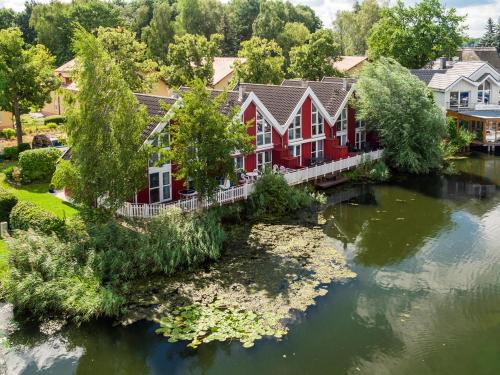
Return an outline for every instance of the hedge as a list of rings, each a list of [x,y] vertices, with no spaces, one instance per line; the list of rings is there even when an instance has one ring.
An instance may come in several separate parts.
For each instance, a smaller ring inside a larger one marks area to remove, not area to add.
[[[2,189],[0,189],[0,220],[1,222],[8,221],[9,219],[10,214],[14,206],[16,205],[18,201],[17,197],[13,194],[9,192]]]
[[[65,221],[59,218],[53,214],[43,209],[39,206],[31,202],[25,201],[21,201],[15,205],[10,214],[10,224],[13,229],[27,230],[30,228],[37,231],[48,234],[55,233],[62,234],[65,226]]]
[[[47,125],[49,123],[64,124],[66,120],[66,117],[62,115],[51,115],[53,116],[48,116],[43,119],[45,125]]]
[[[46,182],[50,181],[56,168],[56,164],[62,153],[58,149],[51,147],[47,148],[42,148],[29,150],[22,152],[19,156],[19,165],[22,171],[22,177],[24,181],[32,181],[30,182],[39,181]]]
[[[3,155],[5,159],[9,160],[13,160],[17,159],[20,153],[24,151],[29,150],[31,147],[29,143],[23,143],[19,146],[7,147],[4,148],[4,153]]]

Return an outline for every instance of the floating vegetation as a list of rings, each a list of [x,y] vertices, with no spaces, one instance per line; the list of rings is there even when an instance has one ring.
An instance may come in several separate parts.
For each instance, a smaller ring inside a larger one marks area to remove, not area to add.
[[[169,342],[176,342],[182,340],[190,340],[189,346],[195,348],[201,344],[216,341],[225,341],[231,339],[237,339],[242,343],[244,348],[248,348],[254,346],[254,341],[260,339],[264,336],[273,336],[280,339],[287,331],[279,327],[279,319],[275,314],[269,313],[262,314],[216,304],[208,305],[194,304],[174,309],[170,314],[156,321],[162,326],[155,331],[167,337]]]

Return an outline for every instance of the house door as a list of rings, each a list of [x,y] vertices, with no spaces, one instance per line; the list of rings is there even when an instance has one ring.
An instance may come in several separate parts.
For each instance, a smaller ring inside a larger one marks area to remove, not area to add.
[[[167,201],[171,200],[171,175],[170,170],[167,171],[161,168],[150,168],[149,173],[149,191],[150,203],[158,203]]]

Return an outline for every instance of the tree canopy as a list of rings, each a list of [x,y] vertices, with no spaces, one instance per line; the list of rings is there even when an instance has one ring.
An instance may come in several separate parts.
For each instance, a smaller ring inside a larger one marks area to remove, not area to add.
[[[67,115],[67,129],[71,146],[72,161],[77,175],[84,184],[75,183],[75,179],[70,179],[73,200],[93,208],[97,202],[100,207],[113,212],[134,195],[136,189],[142,188],[145,180],[144,167],[147,163],[147,150],[142,147],[141,135],[148,122],[148,118],[145,108],[139,104],[126,82],[121,71],[100,40],[81,27],[77,27],[73,43],[77,65],[75,76],[79,89],[76,93]]]
[[[241,123],[239,118],[236,114],[237,108],[233,108],[233,112],[226,114],[221,111],[221,107],[227,101],[227,93],[214,97],[210,91],[205,88],[205,83],[197,78],[191,85],[191,90],[182,93],[182,105],[172,107],[172,116],[170,130],[170,150],[166,152],[168,159],[176,161],[177,169],[175,173],[177,179],[189,181],[198,194],[199,200],[212,197],[219,183],[216,178],[235,177],[234,159],[232,155],[236,150],[244,154],[251,151],[251,139],[246,130],[246,125]]]
[[[235,65],[236,74],[235,75],[236,79],[245,82],[269,84],[280,84],[284,77],[283,64],[284,66],[284,60],[281,49],[275,41],[270,41],[266,39],[256,37],[252,37],[251,39],[242,43],[238,56],[245,59],[245,62],[236,62]]]
[[[368,38],[368,53],[371,59],[375,60],[382,56],[391,57],[407,68],[421,68],[438,57],[443,56],[452,58],[464,41],[464,28],[463,23],[464,17],[458,16],[454,7],[448,10],[437,0],[423,0],[413,6],[405,6],[402,0],[398,0],[397,4],[393,7],[383,9],[381,18],[374,26]]]
[[[173,11],[168,2],[158,2],[154,4],[151,20],[148,25],[141,28],[137,26],[142,32],[142,39],[147,45],[150,56],[159,62],[166,64],[169,45],[173,42],[175,33],[175,25],[173,19]]]
[[[168,53],[168,66],[163,70],[163,74],[170,87],[178,87],[182,85],[187,85],[197,78],[202,80],[206,83],[211,84],[213,73],[213,65],[214,57],[220,54],[219,44],[222,37],[218,34],[213,34],[209,40],[201,35],[186,34],[182,36],[176,36],[173,44],[171,44]]]
[[[339,76],[340,74],[333,66],[333,62],[339,58],[340,54],[340,49],[338,45],[334,40],[333,33],[329,30],[325,29],[321,29],[312,34],[309,39],[308,43],[303,45],[292,48],[290,55],[290,76],[311,80],[320,80],[326,76]]]
[[[50,101],[50,93],[59,87],[60,82],[53,73],[54,65],[54,58],[44,46],[39,44],[34,46],[27,45],[23,39],[19,28],[0,29],[0,75],[4,88],[0,93],[0,109],[14,113],[18,144],[22,144],[22,125],[20,115],[33,109],[38,110],[46,103]]]
[[[377,130],[381,144],[384,148],[384,155],[389,165],[394,168],[413,173],[425,173],[440,168],[442,164],[441,142],[446,134],[446,121],[444,113],[435,103],[432,96],[426,85],[413,75],[409,71],[394,60],[382,57],[379,61],[366,65],[362,70],[356,86],[357,98],[355,103],[357,110],[357,118],[366,121],[370,127]]]

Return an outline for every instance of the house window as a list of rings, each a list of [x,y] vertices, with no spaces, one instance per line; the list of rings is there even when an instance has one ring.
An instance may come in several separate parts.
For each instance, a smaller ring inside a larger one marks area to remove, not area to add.
[[[337,138],[339,141],[339,145],[346,145],[347,141],[347,135],[348,117],[347,106],[343,108],[343,109],[340,116],[337,120],[336,125],[336,134]]]
[[[299,165],[301,162],[301,145],[292,145],[290,146],[289,147],[289,152],[291,157],[295,157],[299,158]]]
[[[299,110],[291,124],[288,130],[288,138],[289,140],[293,140],[300,139],[301,137],[301,110]]]
[[[478,103],[482,103],[486,104],[490,103],[491,89],[491,85],[489,81],[484,81],[478,88]]]
[[[236,172],[240,172],[244,170],[244,157],[241,155],[234,157],[235,167]]]
[[[270,124],[266,121],[259,111],[257,111],[256,122],[257,129],[256,130],[256,142],[257,146],[261,146],[271,144],[272,140],[272,128]]]
[[[153,172],[149,174],[149,187],[150,203],[157,203],[169,200],[171,199],[171,187],[170,172],[163,172],[159,171],[157,172]]]
[[[365,124],[362,120],[358,120],[356,121],[355,134],[355,148],[359,150],[360,150],[364,149],[366,142],[366,129]]]
[[[455,108],[468,108],[469,106],[469,102],[470,92],[460,91],[452,91],[454,92],[450,92],[450,107]]]
[[[324,141],[322,140],[317,140],[319,141],[312,142],[312,160],[315,161],[322,160],[324,156]]]
[[[265,171],[263,170],[272,168],[272,156],[271,151],[263,151],[265,152],[260,152],[256,154],[257,158],[257,169],[260,171]]]
[[[312,134],[313,136],[318,135],[320,135],[324,133],[323,128],[324,121],[323,117],[314,104],[312,104]]]
[[[159,147],[167,149],[171,148],[170,147],[170,133],[168,127],[165,127],[163,131],[160,133],[152,140],[151,145],[155,148],[159,148]],[[152,153],[150,157],[149,163],[149,167],[157,167],[159,162],[162,155],[159,153]],[[168,160],[161,164],[168,164],[169,162]]]

